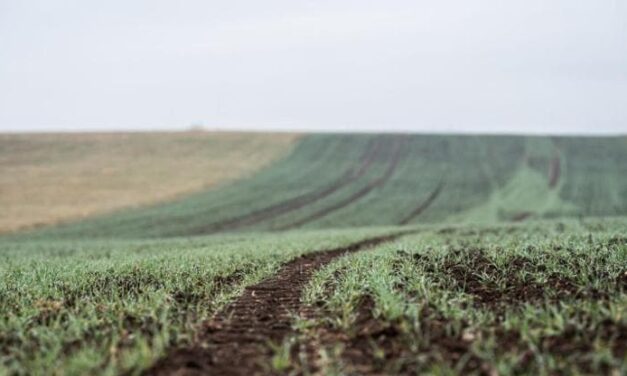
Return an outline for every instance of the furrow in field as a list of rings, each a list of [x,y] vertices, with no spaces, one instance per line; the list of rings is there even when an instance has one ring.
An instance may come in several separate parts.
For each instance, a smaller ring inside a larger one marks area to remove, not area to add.
[[[199,340],[191,347],[174,349],[147,371],[145,375],[191,375],[202,374],[225,375],[254,375],[271,373],[268,368],[272,355],[272,350],[268,343],[279,344],[289,336],[296,335],[296,331],[292,328],[293,316],[305,308],[300,301],[303,290],[313,273],[338,257],[392,241],[401,236],[414,232],[415,230],[370,238],[344,247],[316,252],[302,256],[286,264],[273,276],[255,285],[246,288],[243,294],[207,324],[199,335]]]
[[[257,210],[242,216],[233,218],[192,230],[191,232],[195,234],[208,234],[226,230],[232,230],[247,226],[253,225],[277,216],[296,210],[313,203],[339,190],[364,175],[373,162],[379,155],[382,143],[378,140],[374,140],[368,147],[357,165],[349,168],[340,178],[330,184],[315,191],[309,192],[291,199],[283,201],[271,206]]]
[[[321,218],[333,212],[352,204],[369,193],[374,189],[385,184],[388,181],[395,171],[400,159],[402,142],[399,140],[395,140],[393,147],[393,154],[387,169],[382,176],[372,181],[356,192],[345,199],[332,205],[322,209],[300,220],[283,227],[279,230],[285,230],[299,227],[305,224]]]
[[[444,186],[444,178],[440,182],[427,198],[426,200],[421,203],[406,217],[399,222],[399,225],[405,225],[409,223],[417,217],[433,203],[437,199],[441,192]]]

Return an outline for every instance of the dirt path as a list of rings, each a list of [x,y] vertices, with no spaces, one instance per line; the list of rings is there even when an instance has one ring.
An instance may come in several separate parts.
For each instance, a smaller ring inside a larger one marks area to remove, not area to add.
[[[253,286],[247,287],[242,295],[206,325],[195,347],[174,349],[144,374],[147,375],[244,375],[248,376],[272,373],[264,365],[269,364],[272,354],[269,343],[281,344],[282,340],[297,333],[292,329],[293,315],[299,313],[303,308],[300,300],[304,287],[314,272],[323,267],[339,256],[355,252],[387,242],[392,241],[413,231],[407,231],[371,238],[344,247],[307,254],[287,263],[273,276]]]
[[[209,234],[227,230],[232,230],[256,224],[272,218],[301,208],[325,197],[344,187],[364,175],[370,166],[378,157],[381,151],[382,143],[380,140],[374,140],[368,147],[357,165],[351,167],[338,179],[326,186],[314,191],[283,201],[271,206],[257,210],[241,216],[225,220],[209,225],[190,230],[190,234]]]
[[[444,186],[444,179],[441,179],[440,183],[436,187],[430,194],[425,201],[424,201],[412,211],[409,215],[399,222],[399,225],[405,225],[409,223],[417,217],[433,203],[437,198],[440,194]]]
[[[343,208],[353,203],[366,195],[376,188],[385,184],[390,179],[397,167],[398,163],[400,160],[402,142],[399,140],[395,140],[391,159],[387,169],[383,175],[369,183],[361,189],[345,199],[332,205],[322,209],[299,221],[293,222],[286,226],[280,228],[280,230],[284,230],[296,228],[325,216],[333,212]]]

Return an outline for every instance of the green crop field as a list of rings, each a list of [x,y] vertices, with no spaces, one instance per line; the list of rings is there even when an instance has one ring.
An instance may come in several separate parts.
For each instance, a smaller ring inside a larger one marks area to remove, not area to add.
[[[190,374],[315,374],[488,374],[627,374],[627,138],[428,135],[322,134],[302,136],[285,156],[237,180],[164,201],[0,236],[0,375],[63,374],[145,375]]]

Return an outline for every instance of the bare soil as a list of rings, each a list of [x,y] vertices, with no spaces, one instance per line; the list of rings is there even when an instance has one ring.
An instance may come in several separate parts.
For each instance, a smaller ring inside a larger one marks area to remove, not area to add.
[[[473,296],[477,304],[498,312],[502,312],[508,307],[515,307],[524,303],[541,303],[546,301],[555,303],[563,299],[608,299],[608,293],[590,288],[582,288],[566,276],[553,273],[549,275],[545,283],[520,279],[519,274],[513,272],[505,275],[484,255],[481,249],[460,251],[466,256],[463,262],[458,262],[451,258],[445,262],[442,272],[454,281],[455,287]],[[511,270],[522,271],[528,271],[534,273],[546,271],[544,266],[524,257],[517,257],[511,260]],[[500,286],[494,285],[490,280],[500,280]]]

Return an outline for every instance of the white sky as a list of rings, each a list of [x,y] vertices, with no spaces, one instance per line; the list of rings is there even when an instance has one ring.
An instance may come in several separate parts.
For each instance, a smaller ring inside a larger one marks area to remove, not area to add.
[[[63,130],[174,129],[200,123],[208,128],[233,129],[383,130],[573,133],[627,133],[627,0],[431,0],[323,0],[227,0],[104,0],[0,0],[0,131]]]

